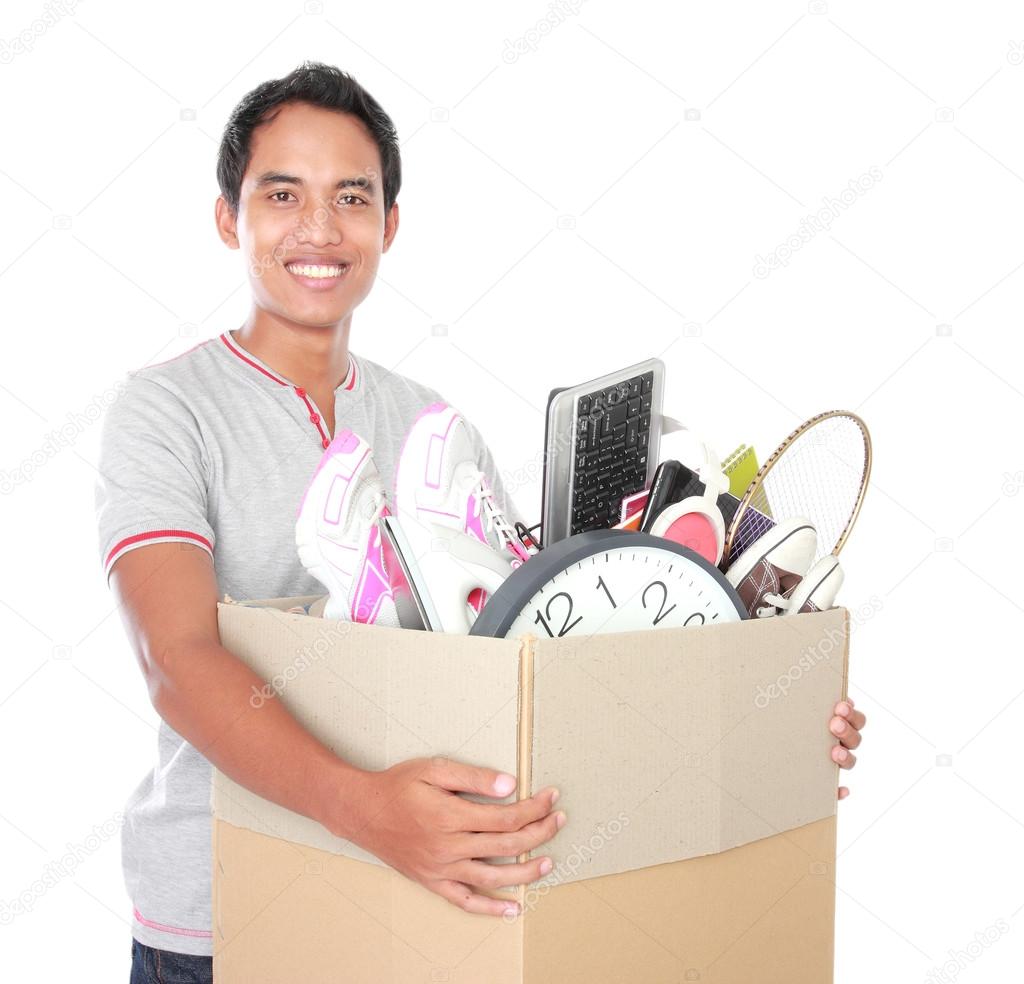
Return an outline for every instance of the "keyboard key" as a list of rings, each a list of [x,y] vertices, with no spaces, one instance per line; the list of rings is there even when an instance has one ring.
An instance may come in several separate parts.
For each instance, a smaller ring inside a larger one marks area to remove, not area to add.
[[[638,432],[638,423],[635,419],[631,419],[627,422],[626,429],[626,446],[629,447],[635,446],[637,442]]]
[[[630,379],[629,382],[629,397],[635,397],[641,394],[642,377],[638,376]]]
[[[624,423],[627,418],[628,412],[628,407],[626,403],[620,403],[611,410],[608,415],[608,419],[610,423],[611,428],[615,428]]]

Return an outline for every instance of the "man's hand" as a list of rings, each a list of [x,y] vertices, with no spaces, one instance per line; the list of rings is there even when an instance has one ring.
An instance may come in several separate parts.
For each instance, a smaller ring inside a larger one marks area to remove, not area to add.
[[[558,793],[550,787],[527,799],[508,804],[482,804],[456,795],[460,791],[501,798],[513,792],[515,778],[497,771],[439,757],[403,761],[385,770],[364,772],[359,780],[344,788],[348,797],[355,793],[354,802],[338,803],[339,823],[324,822],[327,828],[369,851],[390,866],[465,911],[497,916],[520,912],[514,900],[495,898],[478,891],[504,888],[537,880],[551,870],[551,858],[540,857],[521,863],[489,863],[479,858],[512,857],[532,850],[552,838],[564,823],[564,812],[552,812]]]
[[[863,713],[855,710],[853,699],[846,698],[835,705],[834,714],[829,723],[829,731],[839,739],[839,744],[833,747],[831,753],[832,759],[843,769],[851,769],[858,761],[852,751],[860,745],[862,739],[861,732],[867,720]],[[838,790],[838,799],[842,800],[849,795],[849,787],[841,786]]]

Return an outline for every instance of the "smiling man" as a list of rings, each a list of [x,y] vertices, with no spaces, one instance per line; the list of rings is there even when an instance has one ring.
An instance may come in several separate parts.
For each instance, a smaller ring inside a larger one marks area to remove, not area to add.
[[[299,726],[278,701],[249,702],[265,683],[219,642],[216,603],[225,592],[239,599],[323,594],[323,587],[301,564],[295,545],[295,517],[304,491],[334,435],[346,427],[369,442],[385,489],[392,489],[401,441],[422,409],[444,400],[437,391],[349,351],[353,312],[367,296],[399,226],[400,157],[394,125],[373,98],[352,79],[334,67],[307,63],[286,77],[263,84],[243,98],[226,125],[218,161],[217,231],[226,246],[242,253],[251,291],[251,310],[245,321],[170,361],[133,372],[104,421],[96,496],[101,558],[154,706],[161,717],[155,765],[126,805],[122,841],[124,874],[133,907],[132,982],[212,979],[210,763],[241,784],[365,848],[410,878],[467,911],[501,916],[507,905],[485,891],[534,881],[543,875],[545,856],[515,864],[513,856],[534,850],[554,835],[562,820],[551,788],[512,804],[475,802],[454,794],[463,791],[503,800],[514,788],[515,778],[464,762],[415,759],[378,772],[359,770],[334,754]],[[495,462],[479,431],[466,421],[477,464],[510,521],[522,520],[506,496]],[[496,866],[475,859],[510,856],[514,862]]]
[[[210,763],[244,786],[350,840],[443,898],[470,912],[501,916],[508,905],[485,892],[534,881],[546,873],[544,854],[523,863],[485,864],[479,857],[513,858],[548,842],[564,821],[550,787],[516,803],[480,803],[454,794],[464,792],[502,799],[513,791],[515,778],[463,762],[415,759],[378,772],[360,770],[333,753],[302,728],[277,700],[249,701],[266,683],[219,642],[216,604],[223,593],[242,599],[323,594],[323,588],[302,566],[295,547],[295,516],[302,494],[336,432],[346,427],[370,442],[385,489],[392,489],[401,441],[424,406],[444,401],[437,391],[353,353],[349,346],[353,312],[368,294],[399,227],[400,156],[394,125],[374,99],[349,76],[330,66],[308,62],[284,78],[266,82],[244,97],[227,124],[219,153],[216,227],[223,242],[245,259],[252,307],[245,321],[172,360],[135,371],[104,421],[96,496],[101,558],[160,722],[155,768],[141,781],[125,810],[122,845],[126,885],[133,903],[132,983],[212,980]],[[841,743],[833,752],[842,766],[852,765],[864,716],[842,704],[831,724]],[[521,521],[502,485],[493,457],[479,432],[467,421],[478,464],[510,521]]]

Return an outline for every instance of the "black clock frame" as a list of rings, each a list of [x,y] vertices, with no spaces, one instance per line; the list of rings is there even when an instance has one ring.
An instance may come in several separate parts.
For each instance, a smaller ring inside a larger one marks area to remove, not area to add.
[[[528,601],[556,575],[572,565],[608,549],[621,549],[631,547],[654,548],[674,553],[698,566],[717,580],[735,606],[741,620],[749,617],[737,592],[717,567],[691,549],[660,536],[625,530],[603,529],[574,534],[561,540],[542,550],[513,571],[497,590],[491,594],[470,629],[470,635],[504,638]]]

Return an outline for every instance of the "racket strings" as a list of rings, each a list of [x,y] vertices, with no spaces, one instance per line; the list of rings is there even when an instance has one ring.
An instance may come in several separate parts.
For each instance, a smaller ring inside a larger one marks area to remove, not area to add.
[[[836,416],[827,418],[800,432],[778,452],[778,456],[754,492],[734,538],[730,554],[734,558],[779,522],[799,516],[806,517],[816,528],[818,535],[817,559],[833,551],[855,513],[863,491],[867,459],[867,439],[857,422],[852,417]]]

